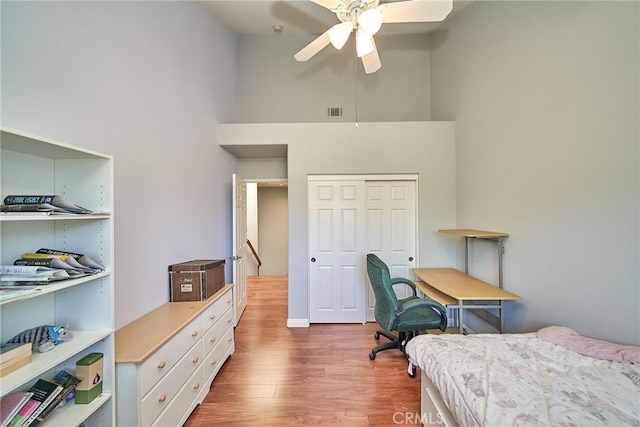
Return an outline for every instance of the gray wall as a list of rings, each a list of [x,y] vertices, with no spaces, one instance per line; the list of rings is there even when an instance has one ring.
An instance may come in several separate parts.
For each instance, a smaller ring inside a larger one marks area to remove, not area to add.
[[[258,187],[258,230],[260,246],[259,254],[263,263],[259,272],[261,276],[270,275],[288,275],[288,201],[287,188],[269,187]]]
[[[240,36],[238,43],[238,111],[237,122],[246,123],[331,122],[376,121],[421,121],[430,119],[429,102],[429,55],[427,35],[376,36],[376,42],[379,48],[382,68],[374,74],[364,74],[360,60],[356,61],[355,48],[350,41],[340,52],[329,46],[305,63],[295,61],[294,55],[315,37],[283,35]],[[340,118],[327,118],[327,108],[331,106],[343,107],[344,116]]]
[[[639,30],[639,2],[481,2],[473,3],[432,36],[431,62],[432,116],[434,120],[456,120],[457,174],[457,226],[510,232],[505,252],[505,286],[523,296],[522,305],[512,305],[505,322],[509,331],[531,330],[551,324],[566,325],[591,336],[625,343],[640,344],[639,207],[640,194],[639,157]],[[495,249],[476,245],[472,270],[485,279],[495,280]]]
[[[1,42],[2,125],[114,155],[115,159],[115,299],[116,328],[121,327],[169,300],[167,265],[196,258],[228,258],[231,254],[231,173],[237,169],[237,160],[217,145],[217,124],[234,120],[236,100],[236,38],[197,2],[16,2],[2,1]]]

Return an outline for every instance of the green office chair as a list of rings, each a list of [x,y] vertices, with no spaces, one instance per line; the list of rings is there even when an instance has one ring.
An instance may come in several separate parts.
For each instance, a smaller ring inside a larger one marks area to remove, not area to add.
[[[410,280],[402,278],[391,278],[387,265],[374,254],[367,254],[367,271],[375,296],[374,317],[379,326],[384,329],[376,331],[374,337],[377,341],[382,335],[391,341],[373,348],[369,356],[372,361],[378,352],[389,349],[400,349],[404,354],[406,343],[422,330],[435,329],[437,328],[444,332],[447,324],[447,315],[446,308],[439,303],[427,297],[421,298],[417,297],[415,284]],[[404,299],[398,299],[393,289],[393,285],[401,283],[410,286],[414,295]],[[396,331],[398,335],[394,335],[391,331]]]

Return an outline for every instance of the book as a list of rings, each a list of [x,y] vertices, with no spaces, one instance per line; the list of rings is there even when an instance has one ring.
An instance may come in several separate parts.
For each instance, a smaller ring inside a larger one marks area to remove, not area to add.
[[[13,359],[20,358],[31,355],[32,351],[31,347],[32,347],[31,343],[2,343],[0,346],[0,365],[1,365]]]
[[[44,421],[49,414],[55,409],[66,402],[68,396],[75,390],[75,386],[80,382],[80,379],[64,370],[60,370],[54,377],[52,381],[62,386],[63,388],[62,392],[49,404],[49,406],[42,411],[35,421],[28,425],[28,427],[34,426]]]
[[[84,254],[62,251],[52,249],[42,248],[35,252],[41,254],[59,255],[63,255],[70,256],[78,262],[82,267],[89,268],[100,271],[104,271],[105,270],[104,266],[103,266],[92,259],[88,256]]]
[[[29,399],[35,401],[39,402],[37,408],[33,411],[22,425],[29,426],[51,402],[62,392],[63,388],[62,386],[51,381],[40,378],[36,382],[29,390],[34,395]]]
[[[33,393],[30,399],[29,399],[9,422],[7,425],[9,427],[21,427],[25,423],[28,418],[37,408],[41,403],[33,399]]]
[[[0,427],[7,427],[9,423],[13,418],[27,402],[34,393],[28,392],[14,392],[16,393],[11,393],[4,396],[0,399]]]
[[[61,195],[10,195],[5,197],[4,201],[4,205],[8,205],[25,204],[29,205],[46,204],[62,209],[68,213],[81,214],[90,214],[92,211],[70,202]]]

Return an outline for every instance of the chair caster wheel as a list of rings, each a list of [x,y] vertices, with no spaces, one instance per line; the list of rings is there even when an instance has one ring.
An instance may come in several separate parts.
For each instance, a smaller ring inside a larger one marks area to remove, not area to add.
[[[374,337],[377,341],[380,337],[380,334],[381,333],[377,332],[374,334]]]
[[[373,352],[372,351],[369,355],[370,360],[375,360],[376,354]]]
[[[415,378],[416,374],[416,368],[414,366],[410,366],[408,370],[408,374],[410,378]]]

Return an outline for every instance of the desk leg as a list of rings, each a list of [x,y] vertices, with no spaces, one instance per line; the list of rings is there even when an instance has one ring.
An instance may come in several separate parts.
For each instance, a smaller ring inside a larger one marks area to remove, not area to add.
[[[458,305],[457,309],[458,313],[458,321],[459,333],[462,334],[464,333],[463,328],[463,302],[462,300],[458,300]]]
[[[499,300],[499,309],[500,329],[500,334],[502,334],[504,330],[504,302],[503,300]]]

